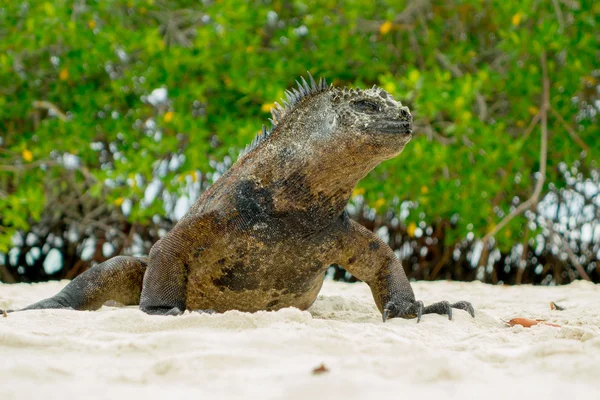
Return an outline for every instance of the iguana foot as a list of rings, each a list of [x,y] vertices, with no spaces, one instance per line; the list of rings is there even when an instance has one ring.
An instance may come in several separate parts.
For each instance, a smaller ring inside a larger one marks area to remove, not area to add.
[[[443,301],[424,307],[422,301],[418,301],[410,302],[406,300],[400,301],[391,301],[387,303],[383,311],[383,323],[389,318],[399,317],[404,318],[417,318],[417,323],[420,321],[423,314],[433,314],[447,315],[450,321],[452,318],[452,308],[460,309],[468,312],[473,318],[475,316],[474,309],[470,302],[464,301],[460,301],[452,304],[447,301]]]
[[[385,305],[382,316],[385,323],[388,318],[402,317],[400,318],[413,318],[417,317],[419,322],[424,310],[424,306],[422,301],[395,300],[397,301],[390,301]]]
[[[475,317],[474,309],[470,302],[465,301],[461,301],[451,304],[447,301],[440,301],[442,302],[435,303],[424,308],[423,314],[429,314],[434,313],[442,315],[448,315],[449,320],[453,319],[452,318],[452,308],[459,309],[466,311],[473,317]]]
[[[177,316],[182,315],[184,311],[177,307],[167,308],[169,307],[161,307],[155,306],[157,307],[147,307],[141,308],[142,311],[150,315],[158,315],[173,316]]]

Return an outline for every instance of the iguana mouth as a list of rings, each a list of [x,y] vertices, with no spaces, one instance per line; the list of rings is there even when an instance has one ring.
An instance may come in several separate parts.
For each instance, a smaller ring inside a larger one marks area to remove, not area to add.
[[[377,131],[390,134],[399,134],[408,135],[412,134],[412,121],[392,121],[388,120],[386,121],[382,121],[377,124],[378,126],[376,127]]]

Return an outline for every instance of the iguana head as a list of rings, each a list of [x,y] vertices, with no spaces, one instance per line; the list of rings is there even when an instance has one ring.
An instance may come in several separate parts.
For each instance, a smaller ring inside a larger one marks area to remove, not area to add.
[[[357,182],[382,161],[397,156],[412,137],[412,119],[409,110],[384,90],[376,87],[364,90],[354,89],[339,89],[329,85],[322,79],[317,83],[310,75],[310,84],[302,78],[297,88],[285,92],[287,99],[282,101],[283,105],[276,103],[272,111],[272,127],[269,131],[263,127],[263,131],[241,155],[245,164],[261,170],[260,174],[276,175],[278,180],[287,180],[289,176],[304,176],[318,192],[345,192],[340,198],[345,198]]]
[[[268,138],[273,137],[280,147],[299,155],[305,154],[313,158],[317,157],[322,161],[331,157],[340,162],[340,158],[356,157],[368,164],[377,163],[395,156],[401,152],[412,136],[412,118],[408,108],[404,106],[383,89],[375,87],[366,90],[329,87],[323,78],[317,83],[309,73],[310,83],[302,78],[297,88],[285,92],[287,99],[282,101],[283,105],[276,103],[272,111],[272,128],[268,130],[264,127],[253,143],[246,148],[242,155],[247,154]]]
[[[400,153],[412,136],[412,118],[408,108],[396,101],[385,90],[375,87],[366,90],[354,89],[342,89],[330,88],[330,96],[331,108],[336,117],[335,126],[332,130],[332,135],[339,136],[340,140],[352,140],[352,146],[367,157],[373,157],[380,160],[390,158]]]

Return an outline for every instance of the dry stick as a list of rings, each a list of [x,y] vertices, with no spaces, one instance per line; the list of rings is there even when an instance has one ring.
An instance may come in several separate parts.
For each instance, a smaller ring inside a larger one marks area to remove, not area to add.
[[[42,165],[51,166],[59,164],[53,160],[39,160],[30,163],[15,165],[0,165],[0,171],[6,171],[15,172],[34,168],[38,167]]]
[[[90,225],[100,229],[107,233],[114,229],[116,233],[122,240],[126,240],[127,236],[122,232],[115,228],[103,222],[96,220],[91,220],[84,217],[81,221],[70,217],[63,218],[66,222],[79,224],[82,225]]]
[[[588,281],[592,281],[579,261],[564,237],[553,228],[553,222],[547,218],[544,218],[547,226],[552,236],[558,239],[561,247],[567,252],[568,257],[575,267],[581,277]]]
[[[415,1],[408,2],[408,4],[401,13],[400,13],[395,17],[394,22],[398,24],[407,23],[411,23],[422,14],[427,11],[431,4],[431,0],[413,0]]]
[[[564,26],[565,24],[564,20],[564,16],[560,7],[558,0],[552,0],[553,5],[555,9],[556,14],[559,25],[559,33],[563,34],[564,30]]]
[[[487,119],[488,111],[487,105],[485,101],[485,98],[478,92],[475,93],[476,97],[476,102],[478,109],[478,117],[480,121],[484,121]]]
[[[68,121],[69,119],[67,115],[60,110],[57,106],[52,103],[48,101],[34,101],[33,103],[33,107],[36,108],[50,110],[54,112],[58,118],[62,121]]]
[[[430,280],[435,280],[435,279],[443,266],[446,265],[447,262],[450,258],[452,253],[451,252],[447,246],[442,256],[438,263],[435,266],[430,277]]]
[[[463,73],[458,66],[454,65],[444,54],[438,51],[435,52],[435,57],[440,64],[445,68],[451,72],[455,77],[463,77],[464,75]]]
[[[423,71],[425,68],[425,64],[422,52],[418,43],[414,30],[410,30],[409,34],[409,38],[411,45],[417,56],[417,60],[419,64],[419,66]]]
[[[452,144],[456,142],[456,137],[452,137],[448,138],[441,135],[434,130],[429,121],[425,120],[426,125],[422,126],[415,126],[415,131],[424,133],[430,141],[436,140],[444,146]]]
[[[0,280],[1,282],[10,283],[16,283],[17,281],[10,271],[8,269],[4,264],[0,264]]]
[[[554,108],[550,108],[550,109],[553,114],[558,120],[564,128],[569,134],[576,143],[585,151],[589,154],[589,147],[577,134],[568,124],[564,119]]]
[[[523,136],[523,142],[525,142],[539,121],[541,116],[541,110],[535,114],[526,130],[524,131]]]
[[[508,215],[487,234],[483,239],[485,244],[490,237],[495,235],[515,217],[536,206],[538,202],[546,177],[547,153],[547,144],[548,132],[547,121],[549,106],[549,80],[548,76],[545,51],[541,56],[541,60],[543,76],[543,81],[542,104],[539,113],[541,121],[541,133],[540,156],[540,174],[533,193],[531,197],[520,205]]]
[[[485,237],[482,242],[482,246],[483,246],[482,250],[477,266],[477,270],[483,270],[484,274],[483,275],[483,281],[485,284],[486,280],[486,273],[485,275],[487,265],[489,260],[489,252],[488,241]]]
[[[515,282],[518,286],[522,283],[523,275],[526,268],[526,260],[528,250],[529,242],[528,244],[530,230],[528,225],[526,225],[523,243],[523,251],[521,257],[521,262],[519,266],[518,267]],[[525,267],[521,267],[522,263],[525,263]]]
[[[582,278],[588,281],[592,281],[579,261],[570,247],[568,243],[565,243],[565,239],[559,234],[555,232],[555,235],[559,237],[561,241],[562,245],[562,246],[566,251],[569,258]]]

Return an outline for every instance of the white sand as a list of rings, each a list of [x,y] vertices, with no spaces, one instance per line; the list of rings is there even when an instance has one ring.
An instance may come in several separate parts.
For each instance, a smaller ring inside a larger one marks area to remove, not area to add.
[[[233,311],[220,315],[186,314],[180,317],[149,316],[132,307],[122,308],[105,307],[96,312],[49,310],[15,313],[0,319],[0,396],[1,400],[44,398],[172,399],[176,398],[339,399],[367,398],[378,399],[457,398],[513,399],[517,398],[564,399],[598,398],[600,389],[600,286],[579,281],[564,287],[497,287],[478,283],[420,282],[414,284],[415,291],[426,304],[439,300],[469,300],[476,306],[476,319],[457,309],[453,322],[439,315],[426,315],[422,321],[395,319],[383,324],[366,285],[326,282],[319,298],[308,313],[294,309],[250,314]],[[0,285],[0,308],[23,306],[56,293],[66,281],[32,285]],[[515,317],[541,318],[562,326],[511,327],[501,322]],[[311,371],[323,362],[330,372],[314,376]],[[549,311],[550,300],[566,307],[566,311]]]

